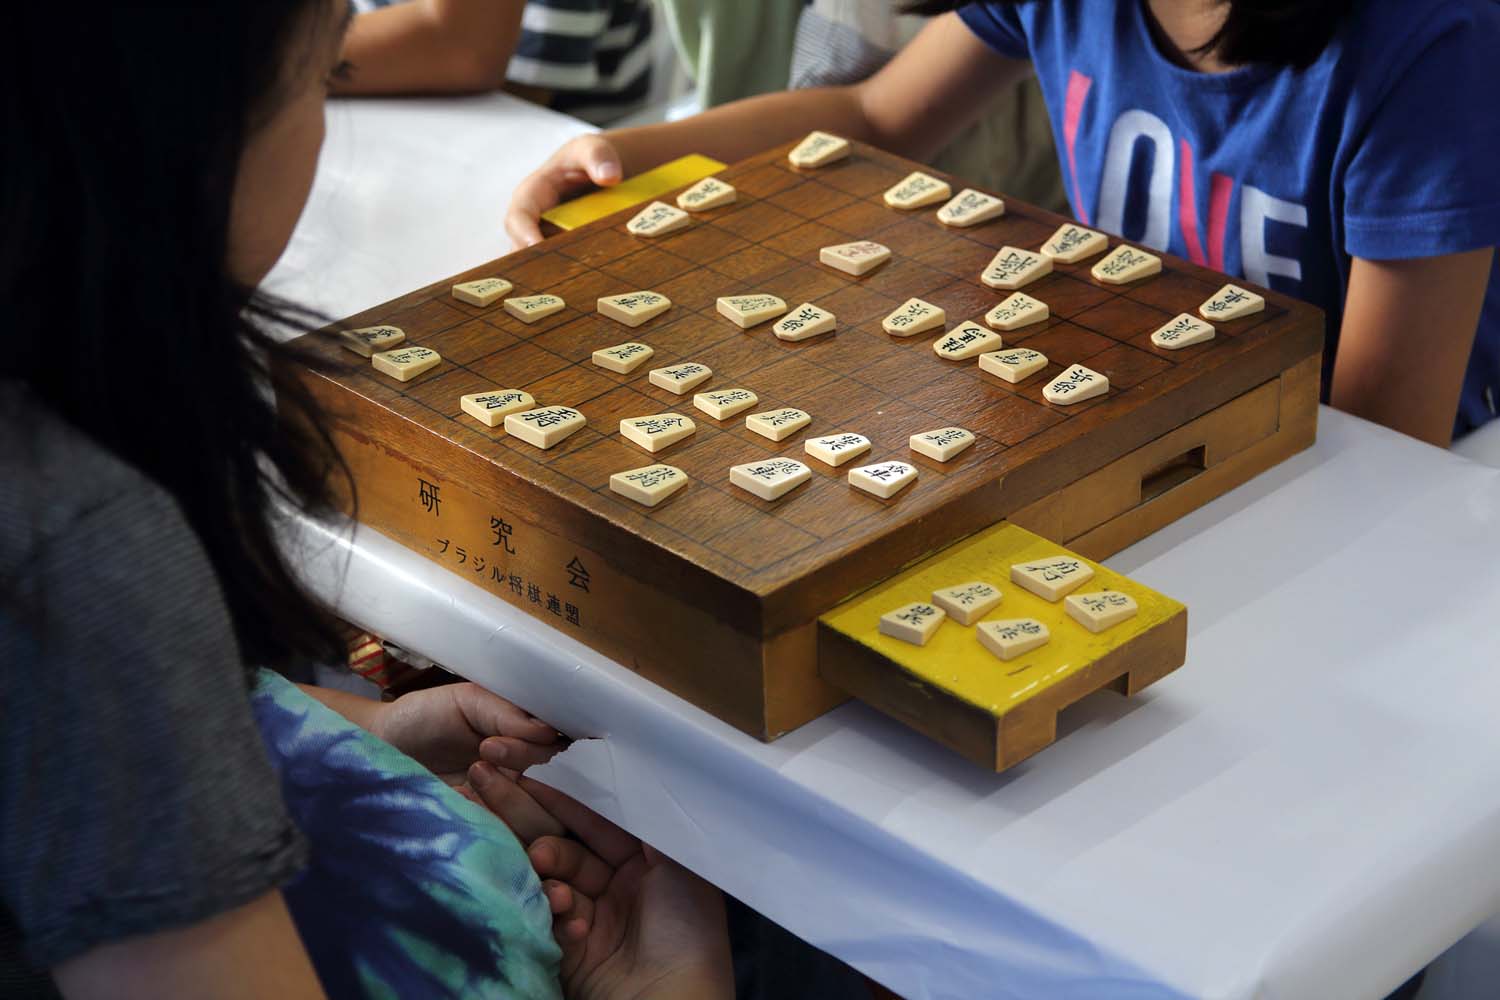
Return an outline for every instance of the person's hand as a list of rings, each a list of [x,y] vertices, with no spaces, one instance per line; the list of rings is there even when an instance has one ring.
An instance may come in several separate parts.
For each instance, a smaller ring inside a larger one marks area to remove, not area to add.
[[[474,684],[466,682],[413,691],[382,707],[370,726],[371,731],[451,783],[462,781],[472,763],[482,759],[516,773],[550,759],[562,746],[557,731],[506,700]]]
[[[539,168],[522,181],[513,194],[505,219],[506,231],[518,249],[541,242],[540,220],[542,213],[556,206],[567,197],[591,186],[609,187],[619,183],[623,176],[620,156],[614,145],[602,135],[591,134],[577,137],[563,145]]]
[[[480,762],[471,769],[467,794],[488,807],[525,843],[554,915],[554,933],[563,951],[561,978],[568,1000],[710,1000],[733,997],[733,973],[722,897],[714,887],[562,793],[528,778],[513,780],[504,771]]]

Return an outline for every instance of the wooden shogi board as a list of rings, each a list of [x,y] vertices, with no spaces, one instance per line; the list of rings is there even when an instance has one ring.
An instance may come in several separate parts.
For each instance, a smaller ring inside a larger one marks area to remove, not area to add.
[[[736,204],[696,216],[686,230],[649,240],[624,229],[634,210],[613,215],[348,318],[345,327],[393,324],[444,358],[440,366],[404,384],[385,377],[324,334],[302,341],[325,364],[307,379],[335,418],[335,436],[357,478],[358,519],[747,732],[769,740],[821,714],[847,696],[818,674],[818,616],[941,549],[1006,519],[1096,560],[1110,554],[1307,446],[1314,440],[1323,321],[1319,310],[1263,288],[1264,312],[1219,326],[1216,340],[1173,353],[1152,347],[1149,334],[1179,312],[1193,312],[1226,281],[1223,276],[1167,255],[1159,275],[1125,287],[1099,284],[1088,273],[1097,256],[1066,266],[1024,289],[1051,307],[1047,322],[1004,334],[1006,346],[1035,347],[1052,361],[1044,373],[1016,386],[933,354],[934,333],[900,340],[883,333],[880,320],[913,295],[945,308],[950,326],[982,315],[1007,295],[982,285],[978,276],[1002,244],[1035,249],[1066,219],[1008,198],[1004,217],[971,229],[945,229],[931,208],[905,213],[884,206],[881,194],[919,165],[857,143],[850,158],[817,170],[793,169],[782,146],[720,172],[740,192]],[[777,444],[749,432],[741,416],[718,422],[647,380],[647,369],[680,361],[706,363],[715,375],[696,391],[746,386],[760,395],[759,410],[791,405],[812,414],[812,426]],[[579,408],[589,426],[546,452],[461,414],[459,396],[504,388],[525,389],[542,404]],[[917,483],[886,501],[848,487],[845,474],[802,454],[805,439],[854,430],[875,442],[865,462],[899,458],[920,468]],[[777,341],[766,324],[744,331],[716,313],[716,297],[752,291],[815,303],[837,314],[838,333],[796,343]],[[514,296],[552,292],[568,301],[566,310],[528,327],[501,310],[467,305],[449,295],[451,284],[494,274],[515,283]],[[729,485],[729,466],[780,454],[808,462],[813,480],[773,503]],[[656,462],[678,465],[692,478],[686,488],[652,510],[609,492],[609,475]],[[670,411],[690,415],[699,425],[696,435],[653,456],[620,438],[620,419]],[[633,331],[595,313],[596,297],[644,289],[666,293],[675,307]],[[1063,408],[1042,401],[1042,384],[1073,362],[1108,375],[1108,396]],[[822,246],[867,239],[890,246],[894,259],[859,279],[819,264]],[[977,444],[945,465],[912,453],[908,436],[949,424],[973,430]],[[629,376],[591,365],[593,350],[631,340],[651,344],[656,356]]]

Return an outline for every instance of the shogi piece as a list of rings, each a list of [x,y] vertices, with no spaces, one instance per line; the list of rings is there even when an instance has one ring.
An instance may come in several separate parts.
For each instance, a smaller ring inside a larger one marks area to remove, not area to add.
[[[1052,259],[1031,251],[1006,245],[1000,249],[981,275],[982,282],[990,287],[1003,290],[1014,291],[1050,273],[1053,268]]]
[[[664,464],[656,464],[614,474],[610,477],[609,486],[611,491],[648,507],[654,507],[675,493],[687,484],[689,477],[679,468]]]
[[[1155,346],[1169,350],[1176,350],[1208,341],[1215,337],[1216,329],[1210,324],[1189,313],[1182,313],[1152,333],[1151,340]]]
[[[1065,555],[1058,555],[1012,565],[1010,572],[1011,581],[1026,590],[1047,601],[1056,602],[1095,576],[1093,568],[1079,558]]]
[[[1199,313],[1207,320],[1228,321],[1261,312],[1265,307],[1265,301],[1262,296],[1233,284],[1227,284],[1199,307]]]
[[[504,389],[499,391],[461,395],[460,402],[462,411],[487,426],[492,428],[503,425],[504,419],[511,414],[535,408],[537,403],[531,394],[518,389]]]
[[[1018,383],[1044,369],[1048,363],[1046,356],[1037,351],[1025,348],[1014,348],[1007,350],[1002,350],[984,353],[979,356],[979,366],[982,371],[996,376],[1012,384]]]
[[[948,200],[951,196],[951,188],[946,182],[919,171],[910,174],[900,182],[886,191],[883,197],[885,204],[890,207],[903,210],[913,210]]]
[[[565,308],[565,301],[559,296],[547,294],[509,298],[504,301],[503,306],[506,312],[515,318],[529,325],[554,314]]]
[[[1162,265],[1161,258],[1133,247],[1121,245],[1094,265],[1091,270],[1092,277],[1101,282],[1111,284],[1127,284],[1160,273]]]
[[[745,388],[731,388],[717,391],[695,394],[693,401],[694,406],[715,419],[722,420],[732,417],[757,404],[759,400],[757,394]]]
[[[1050,310],[1046,304],[1022,292],[1015,292],[989,311],[984,318],[986,323],[993,328],[1002,331],[1010,331],[1044,321],[1050,316]]]
[[[1106,590],[1087,593],[1070,595],[1065,598],[1064,605],[1067,614],[1090,631],[1097,634],[1136,616],[1139,609],[1136,601],[1129,595],[1119,591]]]
[[[808,439],[803,446],[807,454],[831,466],[837,467],[870,450],[872,442],[866,437],[856,433],[846,432],[821,437]]]
[[[374,369],[401,382],[405,382],[436,367],[442,360],[437,352],[427,348],[415,346],[408,346],[389,351],[375,353],[370,356]]]
[[[918,470],[910,464],[898,461],[888,461],[849,470],[847,478],[850,485],[883,499],[887,499],[914,483],[918,476]]]
[[[848,156],[850,152],[850,144],[846,139],[820,131],[813,131],[788,153],[788,160],[795,166],[802,168],[816,168],[835,162]]]
[[[651,384],[680,395],[686,393],[709,379],[712,375],[712,370],[704,365],[692,362],[651,370],[648,377]]]
[[[490,277],[481,279],[454,284],[451,289],[452,296],[458,300],[478,307],[487,307],[503,296],[508,295],[514,287],[511,282],[497,277]]]
[[[586,420],[582,412],[568,407],[554,406],[513,413],[506,417],[504,424],[507,434],[541,449],[550,449],[586,425]]]
[[[1066,370],[1043,388],[1043,396],[1047,401],[1060,405],[1069,405],[1106,394],[1109,388],[1109,381],[1105,375],[1076,364]]]
[[[924,646],[941,625],[946,616],[942,609],[926,602],[917,602],[890,611],[879,618],[878,633],[918,646]]]
[[[1003,200],[973,189],[964,189],[937,212],[938,221],[947,226],[958,228],[972,227],[1004,215],[1005,207]]]
[[[1046,625],[1033,618],[1017,618],[978,623],[975,634],[982,646],[1003,661],[1009,661],[1046,644],[1050,639],[1050,633]]]
[[[689,211],[705,211],[733,203],[737,200],[737,191],[732,185],[717,178],[709,177],[699,182],[680,194],[677,199],[678,208]]]
[[[1003,346],[1003,341],[1000,335],[972,321],[966,321],[953,329],[945,336],[934,342],[933,349],[938,357],[954,361],[966,360],[987,351],[997,350]]]
[[[717,311],[742,328],[749,328],[787,313],[787,306],[784,300],[776,296],[763,293],[721,297],[717,299]]]
[[[648,238],[655,238],[681,229],[690,224],[690,215],[681,209],[663,202],[657,201],[651,203],[628,222],[627,229],[632,234]]]
[[[909,440],[909,447],[919,454],[938,462],[947,462],[973,445],[977,439],[973,433],[963,428],[954,426],[912,435]]]
[[[973,581],[936,590],[932,593],[932,601],[950,617],[963,626],[970,626],[999,605],[1002,599],[1002,593],[998,587],[984,581]]]
[[[641,417],[621,419],[620,432],[626,439],[650,452],[655,453],[692,435],[696,429],[696,425],[692,419],[675,413],[666,413]]]
[[[905,337],[914,336],[935,329],[942,328],[946,322],[946,311],[940,307],[916,298],[911,298],[885,318],[882,323],[882,327],[886,332],[895,336]]]
[[[820,250],[819,262],[854,276],[862,276],[890,259],[892,255],[890,249],[882,244],[871,241],[856,242],[825,247]]]
[[[341,331],[338,335],[340,342],[344,347],[362,357],[368,358],[377,352],[387,351],[394,348],[405,340],[405,333],[399,327],[385,325]]]
[[[672,307],[672,302],[667,296],[651,291],[638,291],[629,293],[598,298],[596,308],[599,313],[632,328],[639,326],[649,320],[664,313]]]
[[[811,479],[811,469],[800,461],[784,458],[773,458],[762,461],[733,466],[730,470],[730,482],[764,500],[776,500]]]
[[[749,430],[773,441],[781,441],[797,431],[807,427],[811,422],[810,414],[795,408],[783,408],[775,410],[752,414],[746,417],[745,426]]]
[[[1102,252],[1107,249],[1108,241],[1104,234],[1069,222],[1060,227],[1041,247],[1042,254],[1062,263],[1073,263]]]
[[[836,317],[831,312],[809,303],[804,303],[778,321],[772,328],[774,335],[779,339],[786,341],[799,341],[832,332],[836,329]]]
[[[627,342],[618,345],[594,351],[592,355],[593,364],[619,374],[629,374],[640,365],[654,356],[654,349],[646,344],[638,342]]]

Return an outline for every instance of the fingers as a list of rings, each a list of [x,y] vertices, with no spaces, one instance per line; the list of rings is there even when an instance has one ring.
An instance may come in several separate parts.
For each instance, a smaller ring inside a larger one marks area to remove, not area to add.
[[[504,822],[524,845],[529,845],[541,838],[565,836],[566,828],[512,779],[487,762],[481,761],[470,766],[468,774],[470,786],[480,802]]]
[[[582,166],[591,181],[599,187],[608,187],[619,183],[623,175],[619,154],[612,143],[601,135],[581,136],[573,141],[577,146],[575,162]]]
[[[614,869],[577,841],[556,836],[547,836],[536,840],[528,850],[528,856],[538,875],[544,879],[551,879],[568,883],[584,895],[599,896],[607,889],[614,874]]]
[[[454,687],[453,695],[470,726],[482,738],[492,736],[504,736],[539,744],[553,744],[559,739],[557,731],[505,699],[475,684],[467,682]]]
[[[485,739],[479,746],[479,757],[498,768],[520,772],[531,766],[545,763],[564,748],[564,744],[560,742],[543,745],[507,736],[496,736]]]
[[[513,194],[505,219],[505,230],[517,247],[529,247],[541,241],[540,219],[542,214],[560,203],[564,196],[588,184],[604,187],[614,186],[624,177],[618,152],[610,141],[599,135],[579,136],[563,146],[539,169],[522,181]]]
[[[521,778],[521,787],[544,809],[558,820],[592,851],[611,867],[617,868],[640,850],[640,841],[570,797],[548,786],[527,778]]]
[[[576,924],[575,930],[581,927],[583,933],[569,936],[572,940],[580,940],[586,936],[593,923],[594,903],[591,898],[567,884],[553,879],[549,879],[543,882],[543,890],[548,900],[550,909],[554,917],[554,926],[560,930],[570,923]]]

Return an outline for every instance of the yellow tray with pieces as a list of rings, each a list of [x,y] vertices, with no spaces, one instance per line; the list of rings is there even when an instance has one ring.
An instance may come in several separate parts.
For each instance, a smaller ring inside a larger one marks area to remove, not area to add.
[[[819,671],[831,682],[986,767],[1001,771],[1054,742],[1058,712],[1090,693],[1108,687],[1130,695],[1180,666],[1185,661],[1187,613],[1183,604],[1015,525],[1002,523],[958,543],[819,617]],[[980,581],[1000,590],[1001,600],[967,626],[961,623],[967,615],[945,590]],[[1024,652],[1012,653],[1044,635],[1047,641]],[[1137,611],[1127,617],[1128,605],[1119,594],[1133,601]],[[1064,574],[1050,570],[1061,559]],[[1071,575],[1086,577],[1072,587]]]

